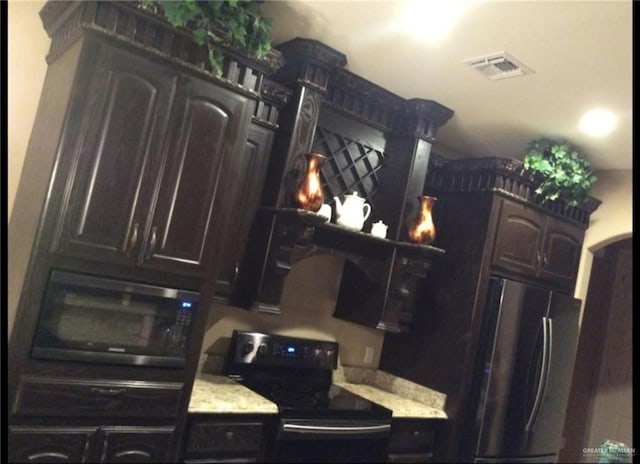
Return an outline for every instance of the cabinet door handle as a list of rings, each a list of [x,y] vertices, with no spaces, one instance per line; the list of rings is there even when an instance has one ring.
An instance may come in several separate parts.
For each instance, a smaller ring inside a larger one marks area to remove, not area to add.
[[[548,263],[548,258],[545,252],[544,254],[543,252],[542,257],[542,262],[543,268],[546,268]]]
[[[239,263],[240,262],[236,261],[234,267],[234,271],[232,280],[231,285],[231,289],[233,289],[235,287],[239,272]]]
[[[137,243],[138,237],[139,224],[136,221],[133,226],[133,230],[131,236],[128,248],[126,252],[127,256],[130,256],[133,249]]]
[[[391,293],[394,297],[401,298],[408,298],[410,295],[410,290],[406,287],[398,287],[393,289]]]
[[[155,250],[156,245],[157,241],[157,228],[158,227],[154,226],[152,228],[150,240],[148,250],[145,259],[147,260],[151,259],[152,256]]]

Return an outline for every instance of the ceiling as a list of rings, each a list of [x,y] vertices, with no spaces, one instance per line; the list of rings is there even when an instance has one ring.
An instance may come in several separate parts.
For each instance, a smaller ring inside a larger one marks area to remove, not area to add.
[[[632,1],[602,1],[486,1],[476,3],[457,21],[447,37],[437,45],[408,35],[406,27],[396,26],[404,1],[399,0],[357,1],[296,0],[265,2],[263,12],[274,20],[273,43],[278,44],[295,37],[316,39],[346,55],[348,70],[404,98],[421,98],[435,101],[455,111],[454,117],[438,131],[436,146],[438,153],[456,157],[509,157],[519,159],[530,141],[543,136],[566,140],[578,146],[596,170],[632,169]],[[521,76],[492,81],[466,64],[466,60],[498,52],[505,52],[534,72]],[[594,107],[605,107],[617,115],[617,127],[608,137],[596,138],[582,134],[578,128],[578,121],[582,113]]]

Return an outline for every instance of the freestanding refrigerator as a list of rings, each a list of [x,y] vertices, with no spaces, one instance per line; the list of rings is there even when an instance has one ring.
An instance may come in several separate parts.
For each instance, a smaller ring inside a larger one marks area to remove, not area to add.
[[[473,462],[556,462],[558,454],[563,445],[562,434],[578,338],[580,300],[540,287],[532,286],[506,279],[492,277],[490,281],[477,365],[474,371],[475,389],[472,395],[467,425],[466,442],[462,452]]]

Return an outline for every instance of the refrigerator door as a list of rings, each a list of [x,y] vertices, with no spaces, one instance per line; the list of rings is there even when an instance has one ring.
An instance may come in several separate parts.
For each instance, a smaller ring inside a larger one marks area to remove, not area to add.
[[[553,292],[551,296],[547,321],[549,337],[549,367],[545,382],[545,388],[535,422],[531,424],[528,436],[528,449],[533,453],[550,450],[554,453],[558,453],[562,447],[563,427],[565,419],[579,332],[580,301],[571,297]]]
[[[486,313],[488,320],[495,319],[495,324],[487,326],[485,332],[493,332],[493,340],[484,347],[484,372],[476,419],[477,441],[472,452],[475,456],[489,457],[522,456],[533,454],[529,446],[527,427],[535,413],[540,410],[548,363],[548,345],[549,337],[547,321],[550,294],[548,290],[505,279],[491,278],[489,295],[499,294],[501,298],[490,298]],[[547,449],[536,449],[535,453],[540,455],[553,454],[553,449],[550,445]]]

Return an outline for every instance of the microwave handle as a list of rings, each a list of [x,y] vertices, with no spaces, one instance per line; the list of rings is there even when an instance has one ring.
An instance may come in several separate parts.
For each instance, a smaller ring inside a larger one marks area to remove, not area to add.
[[[108,388],[92,387],[90,391],[93,393],[104,395],[114,396],[119,395],[127,391],[126,390],[125,388]]]
[[[153,226],[151,232],[151,236],[150,238],[148,250],[145,256],[145,260],[149,260],[152,258],[155,251],[156,246],[157,242],[157,226]]]

